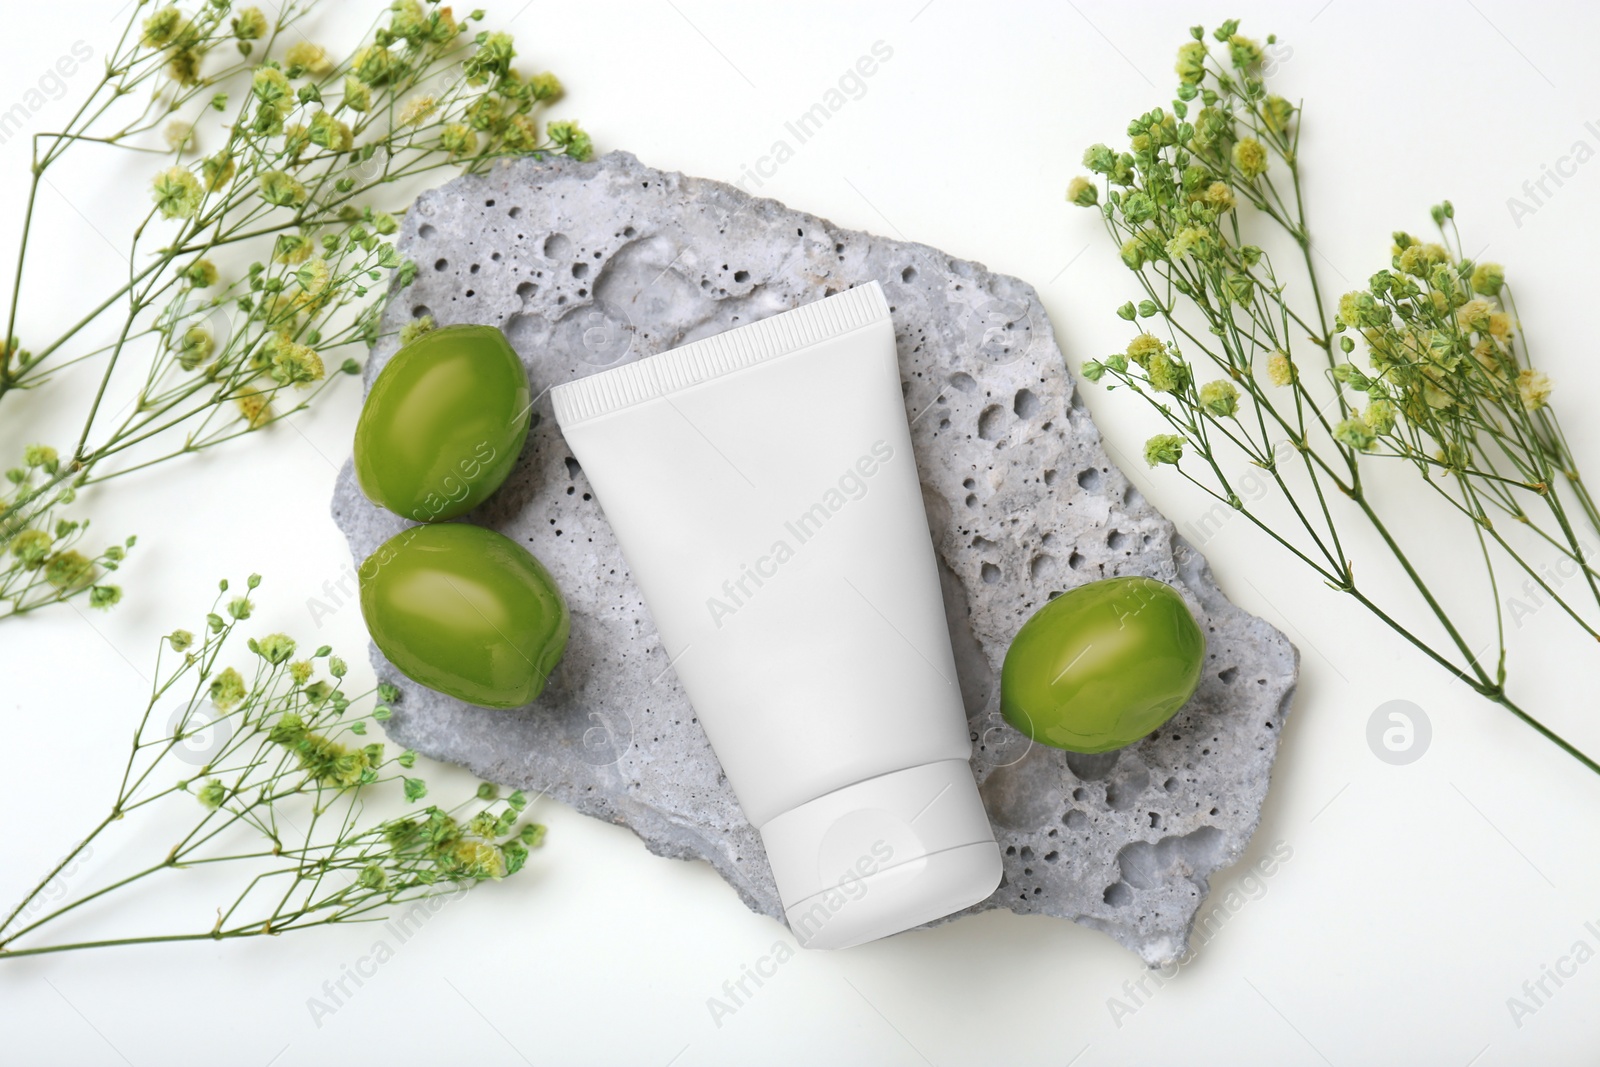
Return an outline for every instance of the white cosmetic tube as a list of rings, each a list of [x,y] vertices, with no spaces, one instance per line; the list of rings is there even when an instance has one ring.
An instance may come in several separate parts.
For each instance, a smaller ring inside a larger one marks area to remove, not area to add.
[[[969,767],[970,744],[902,397],[893,324],[881,289],[875,281],[812,304],[557,387],[552,394],[557,421],[597,495],[687,694],[749,821],[760,830],[790,927],[805,947],[840,948],[875,939],[942,917],[988,897],[1001,879],[1000,854]]]

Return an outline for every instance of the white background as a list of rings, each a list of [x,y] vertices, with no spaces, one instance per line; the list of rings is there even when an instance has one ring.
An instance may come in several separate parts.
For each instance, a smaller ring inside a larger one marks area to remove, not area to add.
[[[628,1063],[1119,1064],[1573,1064],[1593,1061],[1600,962],[1588,963],[1517,1026],[1506,1001],[1600,922],[1600,856],[1592,842],[1600,779],[1430,665],[1235,520],[1204,546],[1225,591],[1287,632],[1303,652],[1303,676],[1250,860],[1281,840],[1294,854],[1181,973],[1117,1022],[1107,1003],[1144,969],[1106,936],[1064,921],[994,913],[836,954],[801,954],[719,1028],[705,1002],[788,933],[746,909],[707,866],[651,857],[631,833],[541,802],[550,837],[528,872],[449,906],[319,1027],[306,1002],[369,951],[373,932],[359,927],[240,942],[117,949],[0,963],[0,1061],[22,1064]],[[1519,227],[1505,202],[1582,139],[1600,148],[1596,8],[1479,0],[1431,7],[1338,0],[1276,5],[964,4],[951,0],[771,5],[650,0],[622,5],[485,0],[493,23],[515,30],[529,69],[555,68],[570,90],[558,113],[582,118],[602,148],[627,148],[651,165],[733,180],[879,39],[894,57],[761,191],[844,224],[925,242],[1028,280],[1039,289],[1070,364],[1122,347],[1129,330],[1111,311],[1132,292],[1093,217],[1062,202],[1085,145],[1122,142],[1129,117],[1170,100],[1173,54],[1190,22],[1240,15],[1249,34],[1277,32],[1292,49],[1274,84],[1308,106],[1302,149],[1314,235],[1328,287],[1337,293],[1386,263],[1390,230],[1428,231],[1427,205],[1449,195],[1472,248],[1505,264],[1579,456],[1600,472],[1592,260],[1600,230],[1600,165],[1586,165]],[[258,623],[334,644],[370,680],[359,613],[349,608],[314,626],[305,602],[349,563],[326,509],[337,466],[348,454],[360,390],[348,379],[316,412],[222,453],[113,486],[92,501],[100,534],[142,536],[123,577],[129,598],[109,616],[61,608],[0,626],[0,701],[5,719],[0,899],[12,900],[104,811],[160,632],[196,622],[220,576],[263,572]],[[46,236],[24,297],[23,332],[63,326],[85,277],[119,270],[116,252],[155,163],[89,156],[41,196]],[[1594,696],[1599,658],[1546,611],[1513,634],[1515,693],[1591,752],[1600,752]],[[105,55],[121,0],[8,6],[0,49],[0,106],[10,106],[78,38]],[[1204,510],[1178,478],[1132,461],[1153,425],[1134,399],[1087,386],[1086,399],[1128,474],[1181,527]],[[1364,739],[1369,714],[1389,699],[1414,700],[1432,720],[1432,748],[1409,767],[1381,763]],[[29,439],[62,439],[81,413],[8,405],[0,439],[11,454]],[[15,248],[27,151],[19,137],[0,148],[0,248]],[[159,919],[205,924],[215,902],[198,876],[145,903]],[[344,51],[377,2],[352,0],[311,33]],[[1418,550],[1467,582],[1477,565],[1421,526],[1406,525]],[[35,132],[63,121],[90,74],[33,118]],[[472,789],[466,774],[430,765],[436,796]],[[132,911],[73,928],[78,933],[121,929]],[[1237,871],[1218,874],[1212,900],[1239,883]]]

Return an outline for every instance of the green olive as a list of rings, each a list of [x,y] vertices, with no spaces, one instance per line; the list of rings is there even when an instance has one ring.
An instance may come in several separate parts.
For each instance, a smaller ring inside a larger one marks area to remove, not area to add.
[[[394,666],[420,684],[472,704],[493,708],[514,708],[537,699],[565,648],[571,624],[567,608],[549,572],[519,544],[500,534],[474,525],[447,523],[412,527],[388,540],[362,564],[359,575],[361,609],[373,641]]]
[[[378,375],[364,403],[355,434],[354,465],[359,484],[369,500],[418,522],[444,521],[465,514],[489,496],[509,474],[525,442],[530,422],[530,393],[526,371],[501,331],[491,326],[461,325],[433,329],[400,349]]]
[[[1010,644],[1002,671],[1002,713],[1007,722],[1037,742],[1076,752],[1097,753],[1126,746],[1161,726],[1193,696],[1205,659],[1205,637],[1182,598],[1171,586],[1147,577],[1124,577],[1092,582],[1056,597],[1027,620]]]

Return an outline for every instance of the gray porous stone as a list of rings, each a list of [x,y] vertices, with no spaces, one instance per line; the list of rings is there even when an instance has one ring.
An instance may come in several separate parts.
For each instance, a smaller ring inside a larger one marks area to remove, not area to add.
[[[527,366],[536,400],[529,441],[510,480],[469,518],[524,543],[552,572],[572,610],[571,643],[542,698],[509,713],[476,709],[413,684],[372,650],[378,674],[404,690],[387,732],[396,742],[632,829],[656,855],[708,861],[754,911],[782,915],[758,834],[745,820],[687,700],[606,521],[553,419],[546,390],[560,383],[741,325],[876,278],[893,309],[905,397],[973,739],[973,765],[1004,856],[1005,879],[992,897],[976,906],[1063,917],[1106,932],[1155,967],[1181,957],[1212,873],[1237,861],[1256,827],[1297,676],[1298,652],[1280,632],[1227,601],[1203,561],[1109,460],[1032,287],[930,247],[849,230],[725,184],[652,169],[621,151],[589,163],[522,159],[424,193],[405,218],[399,250],[420,266],[413,284],[390,295],[382,338],[366,367],[367,386],[399,345],[394,332],[414,318],[500,325]],[[1010,638],[1032,613],[1058,592],[1111,575],[1149,575],[1177,586],[1208,637],[1207,667],[1195,698],[1156,734],[1119,752],[1085,757],[1031,744],[1001,721],[997,679]],[[358,562],[408,523],[365,500],[345,464],[332,508]]]

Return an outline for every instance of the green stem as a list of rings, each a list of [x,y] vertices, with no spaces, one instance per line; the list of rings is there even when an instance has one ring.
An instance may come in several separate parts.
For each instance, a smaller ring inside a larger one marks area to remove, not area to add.
[[[0,944],[0,959],[17,958],[90,948],[122,946],[141,944],[206,940],[222,940],[255,934],[259,935],[260,931],[236,930],[232,931],[197,934],[163,935],[78,942],[19,949],[9,949]]]
[[[1600,774],[1600,765],[1561,736],[1557,734],[1508,698],[1501,689],[1497,688],[1493,691],[1478,690],[1485,696],[1504,707],[1514,715],[1596,774]]]
[[[1357,589],[1351,588],[1346,591],[1393,630],[1462,682],[1481,695],[1502,706],[1593,772],[1600,775],[1600,764],[1510,700],[1500,684],[1480,681],[1467,674],[1448,659],[1412,633]]]
[[[1470,666],[1478,675],[1483,684],[1489,684],[1488,676],[1479,663],[1474,652],[1459,632],[1447,613],[1434,596],[1429,587],[1363,494],[1357,494],[1353,498],[1375,530],[1379,533],[1395,558]]]
[[[21,899],[0,924],[0,935],[4,935],[6,930],[27,907],[57,876],[93,842],[98,835],[120,816],[120,812],[116,809],[103,820],[74,848],[65,856]],[[11,940],[23,931],[17,931],[0,938],[0,951]]]

